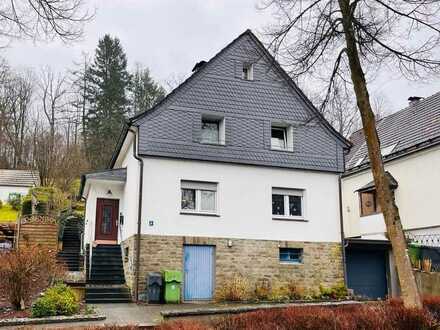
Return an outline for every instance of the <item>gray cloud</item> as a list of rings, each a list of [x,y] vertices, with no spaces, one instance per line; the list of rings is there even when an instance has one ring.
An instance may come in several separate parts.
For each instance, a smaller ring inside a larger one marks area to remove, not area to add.
[[[187,0],[183,1],[173,0],[148,1],[138,0],[93,0],[90,5],[97,8],[96,19],[86,26],[84,40],[73,45],[67,46],[58,42],[46,44],[14,41],[2,54],[12,65],[22,67],[37,67],[49,64],[59,71],[72,66],[73,61],[79,60],[82,51],[93,54],[99,38],[106,33],[119,37],[127,54],[130,65],[139,62],[149,67],[154,77],[163,82],[172,76],[188,75],[196,61],[210,58],[239,34],[248,28],[257,32],[271,21],[270,13],[256,10],[257,0]],[[407,105],[407,97],[411,95],[428,96],[440,89],[438,79],[429,83],[411,82],[395,77],[389,72],[385,72],[369,86],[372,93],[385,95],[392,112]]]

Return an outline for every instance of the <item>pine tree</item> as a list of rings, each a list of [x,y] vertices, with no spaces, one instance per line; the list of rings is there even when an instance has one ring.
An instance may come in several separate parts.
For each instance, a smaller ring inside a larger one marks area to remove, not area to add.
[[[137,64],[133,73],[131,83],[131,103],[134,115],[144,111],[148,110],[156,104],[165,97],[166,92],[164,88],[154,81],[150,74],[149,69],[143,67],[139,64]]]
[[[86,150],[88,159],[90,164],[93,169],[101,169],[106,167],[110,160],[116,144],[121,129],[128,113],[128,106],[129,102],[127,94],[130,83],[130,76],[127,70],[127,59],[122,47],[118,38],[113,38],[109,35],[105,35],[104,38],[100,39],[95,54],[94,61],[87,71],[88,88],[87,93],[87,99],[90,105],[86,121]]]

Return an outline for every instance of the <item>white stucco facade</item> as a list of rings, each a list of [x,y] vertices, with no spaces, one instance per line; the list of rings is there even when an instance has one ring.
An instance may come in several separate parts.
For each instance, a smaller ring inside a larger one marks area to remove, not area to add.
[[[11,193],[17,193],[23,196],[26,195],[29,191],[30,187],[16,186],[0,186],[0,201],[6,202],[8,199],[8,198]]]
[[[123,184],[118,182],[110,181],[98,181],[90,180],[90,186],[87,191],[86,200],[85,220],[85,224],[84,243],[92,243],[95,239],[96,206],[97,200],[98,198],[115,199],[119,200],[119,206],[120,210],[124,207],[123,190]],[[118,237],[121,230],[118,227]]]
[[[340,235],[338,193],[338,175],[325,173],[265,167],[208,162],[179,160],[163,158],[144,158],[144,177],[142,227],[142,234],[190,236],[238,238],[253,239],[290,240],[322,242],[340,242]],[[214,182],[218,183],[217,198],[217,216],[212,216],[181,214],[181,180]],[[272,187],[281,187],[293,189],[304,189],[305,221],[272,220]],[[132,223],[127,224],[131,229],[124,231],[129,235],[134,234]]]
[[[317,242],[341,242],[338,191],[338,175],[335,174],[255,166],[169,159],[165,158],[144,158],[144,176],[142,214],[142,234],[234,238],[278,240],[291,240]],[[124,218],[124,224],[118,228],[119,242],[137,233],[137,216],[139,165],[128,148],[121,165],[127,168],[127,180],[125,184],[108,181],[90,181],[87,189],[86,224],[85,243],[92,243],[94,238],[97,198],[119,198],[119,212]],[[181,214],[181,180],[218,182],[217,199],[218,203],[217,216]],[[288,220],[273,220],[272,215],[272,187],[279,187],[304,190],[304,221]]]
[[[402,222],[404,229],[414,232],[427,234],[439,232],[440,220],[439,188],[440,182],[440,146],[431,148],[385,163],[385,168],[398,181],[398,187],[395,191],[396,202],[399,209]],[[370,169],[342,178],[342,189],[344,232],[346,237],[358,237],[374,239],[384,238],[385,226],[382,213],[361,217],[360,212],[359,196],[356,190],[374,180]]]

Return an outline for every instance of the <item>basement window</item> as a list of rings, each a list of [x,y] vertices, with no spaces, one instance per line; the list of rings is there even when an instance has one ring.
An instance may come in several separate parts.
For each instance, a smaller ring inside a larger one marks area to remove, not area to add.
[[[302,264],[303,262],[303,249],[301,248],[280,248],[279,251],[279,259],[281,263],[298,264]]]
[[[191,181],[181,180],[181,213],[189,213],[212,214],[216,214],[217,210],[217,183],[209,182]]]

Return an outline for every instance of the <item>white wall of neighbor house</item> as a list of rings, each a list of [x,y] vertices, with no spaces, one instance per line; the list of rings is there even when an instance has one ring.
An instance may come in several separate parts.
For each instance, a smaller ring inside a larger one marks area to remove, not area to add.
[[[340,222],[338,198],[338,174],[330,173],[243,165],[149,157],[145,158],[143,198],[142,234],[239,238],[250,239],[289,240],[320,242],[340,242]],[[217,182],[217,216],[181,214],[181,180]],[[272,187],[280,187],[294,189],[304,189],[305,221],[281,220],[272,220]],[[135,233],[130,223],[130,229],[125,232]],[[135,195],[130,191],[130,196]]]
[[[29,191],[30,187],[10,186],[0,186],[0,201],[6,202],[8,200],[9,194],[13,193],[17,193],[22,195],[26,195]]]
[[[440,173],[440,145],[408,156],[385,163],[385,168],[397,180],[399,185],[395,192],[396,200],[403,226],[406,230],[436,226],[440,225],[439,199]],[[385,228],[382,214],[377,214],[364,217],[360,217],[360,210],[359,197],[356,191],[373,180],[371,170],[366,170],[342,179],[342,189],[344,228],[345,237],[353,237],[369,235],[376,235],[378,231]]]
[[[86,204],[85,217],[85,223],[84,244],[91,244],[95,239],[96,208],[97,198],[119,199],[119,208],[124,207],[124,203],[123,196],[124,193],[123,188],[123,183],[115,181],[92,180],[88,180],[88,184],[90,184],[90,188],[86,196],[87,200]],[[118,236],[119,234],[119,228],[118,230]]]

